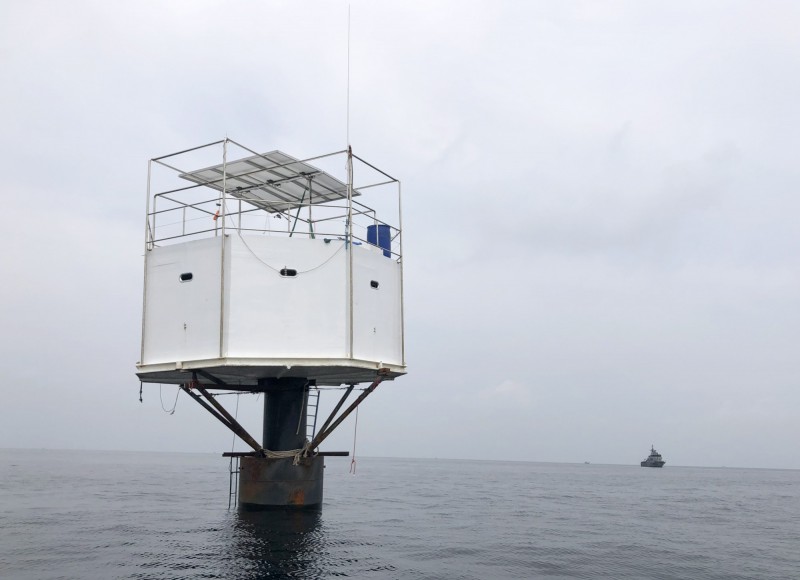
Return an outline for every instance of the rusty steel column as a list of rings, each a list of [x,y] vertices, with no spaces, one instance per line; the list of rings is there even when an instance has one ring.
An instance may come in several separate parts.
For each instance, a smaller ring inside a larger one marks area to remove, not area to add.
[[[324,458],[319,456],[301,458],[295,466],[293,457],[242,457],[240,465],[238,502],[240,509],[251,510],[278,508],[320,508],[323,500],[323,480]],[[263,387],[264,398],[263,446],[266,451],[283,452],[302,449],[307,442],[306,423],[308,384],[306,379],[289,378],[285,379],[266,379],[259,381],[259,386]]]
[[[298,465],[293,465],[293,458],[282,458],[276,459],[256,457],[241,457],[238,502],[240,508],[246,510],[260,510],[280,508],[320,508],[323,500],[323,482],[324,458],[319,455],[301,459]]]

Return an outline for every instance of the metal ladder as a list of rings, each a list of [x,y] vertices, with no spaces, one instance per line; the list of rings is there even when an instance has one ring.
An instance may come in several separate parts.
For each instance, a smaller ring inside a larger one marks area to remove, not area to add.
[[[308,398],[306,407],[306,437],[312,442],[316,433],[316,425],[319,401],[320,389],[315,387],[309,387],[308,394]]]
[[[240,467],[240,457],[230,457],[229,470],[229,498],[228,509],[230,509],[232,504],[237,507],[238,503],[238,494]]]

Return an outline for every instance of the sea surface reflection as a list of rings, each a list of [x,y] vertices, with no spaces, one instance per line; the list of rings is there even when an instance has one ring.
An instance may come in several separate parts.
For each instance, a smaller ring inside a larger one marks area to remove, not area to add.
[[[229,562],[231,566],[223,576],[244,579],[271,578],[296,578],[319,577],[325,567],[326,539],[321,510],[269,510],[265,511],[240,511],[232,514],[231,557]]]

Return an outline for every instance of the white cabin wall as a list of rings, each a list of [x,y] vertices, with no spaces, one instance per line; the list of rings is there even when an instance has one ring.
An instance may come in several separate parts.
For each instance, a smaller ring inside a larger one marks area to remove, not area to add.
[[[147,266],[143,364],[149,364],[215,358],[219,356],[220,306],[220,266],[221,238],[210,238],[151,249],[148,253]],[[179,276],[184,273],[192,273],[192,281],[181,282]]]
[[[342,358],[348,356],[347,319],[346,253],[343,240],[332,239],[328,244],[322,239],[231,235],[228,239],[231,254],[226,323],[226,356],[233,357],[303,358]],[[294,269],[299,273],[294,277],[282,277],[278,271],[284,267]]]
[[[347,262],[349,257],[343,240],[332,240],[251,235],[240,237],[233,233],[226,235],[225,296],[223,357],[247,359],[293,359],[344,360],[349,358],[349,312]],[[143,365],[217,359],[220,355],[220,268],[221,236],[156,248],[148,252]],[[387,258],[377,246],[353,245],[354,359],[402,366],[402,323],[401,319],[400,266],[393,258]],[[278,271],[284,267],[298,270],[296,277],[282,277]],[[180,282],[180,274],[190,272],[193,277],[190,282]],[[380,284],[376,290],[369,285],[372,279]]]
[[[354,304],[354,358],[398,365],[402,365],[402,339],[400,277],[400,265],[392,258],[384,256],[381,248],[369,245],[354,246],[353,264],[354,272],[353,288]],[[373,280],[378,282],[378,289],[370,287]]]

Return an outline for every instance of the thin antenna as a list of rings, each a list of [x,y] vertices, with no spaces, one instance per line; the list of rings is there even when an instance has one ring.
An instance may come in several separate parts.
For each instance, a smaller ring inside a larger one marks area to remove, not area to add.
[[[346,118],[346,138],[348,149],[350,145],[349,133],[350,123],[350,29],[351,23],[350,12],[351,8],[349,3],[348,6],[348,17],[347,40],[347,91]]]

